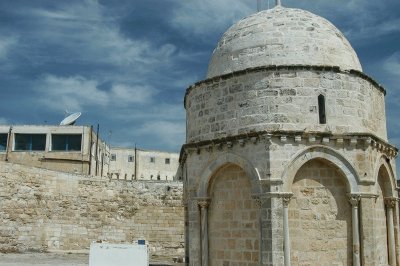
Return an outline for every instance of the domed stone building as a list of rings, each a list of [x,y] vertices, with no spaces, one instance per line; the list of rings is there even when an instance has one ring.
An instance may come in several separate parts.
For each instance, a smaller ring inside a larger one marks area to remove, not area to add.
[[[388,143],[385,113],[385,89],[363,72],[356,53],[341,32],[327,20],[304,10],[282,7],[278,2],[277,6],[242,19],[225,32],[213,53],[206,78],[188,88],[185,97],[185,106],[187,114],[187,140],[182,149],[181,162],[184,175],[186,213],[186,245],[188,265],[399,265],[399,236],[395,162],[398,150]]]

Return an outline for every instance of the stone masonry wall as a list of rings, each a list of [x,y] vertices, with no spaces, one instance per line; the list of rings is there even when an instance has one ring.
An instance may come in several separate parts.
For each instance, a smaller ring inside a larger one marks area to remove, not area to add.
[[[229,166],[216,174],[212,187],[211,198],[211,202],[209,210],[209,253],[211,265],[241,265],[254,266],[259,265],[259,251],[260,247],[259,224],[259,208],[255,200],[251,198],[251,191],[250,180],[239,166]]]
[[[184,225],[182,199],[182,184],[177,182],[136,182],[114,181],[87,177],[22,166],[15,164],[0,162],[0,252],[46,251],[77,252],[88,252],[91,242],[105,240],[111,243],[134,243],[139,239],[146,239],[150,247],[151,255],[168,256],[182,256],[184,251]]]
[[[287,8],[273,8],[254,14],[239,21],[224,33],[213,53],[208,69],[207,77],[209,78],[252,67],[275,65],[295,65],[308,64],[321,66],[328,65],[338,66],[342,69],[354,69],[361,70],[360,62],[350,44],[339,30],[327,20],[303,10]]]
[[[376,234],[375,232],[376,237],[377,247],[375,257],[376,255],[375,261],[381,265],[388,265],[388,256],[387,252],[388,248],[387,241],[388,237],[387,236],[386,214],[385,209],[383,187],[382,183],[382,179],[378,177],[378,182],[377,191],[378,197],[376,198],[374,212],[374,221],[376,228]]]
[[[187,115],[187,143],[197,142],[265,130],[270,131],[282,130],[316,132],[329,132],[335,134],[358,133],[371,133],[386,141],[387,137],[384,104],[384,91],[368,80],[357,75],[345,72],[324,71],[295,69],[289,70],[281,70],[261,69],[208,80],[196,84],[188,89],[185,100],[185,104]],[[318,95],[324,95],[326,103],[326,124],[320,124],[318,118]]]
[[[289,225],[292,251],[291,256],[292,265],[351,265],[352,258],[351,247],[351,208],[346,195],[345,177],[340,175],[337,170],[320,160],[312,160],[303,165],[296,175],[293,186],[293,196],[289,205]]]

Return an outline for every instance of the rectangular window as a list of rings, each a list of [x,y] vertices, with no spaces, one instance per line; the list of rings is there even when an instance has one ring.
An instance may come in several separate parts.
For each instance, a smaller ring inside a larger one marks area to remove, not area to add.
[[[111,161],[116,161],[116,154],[111,154]]]
[[[15,134],[15,144],[14,149],[17,151],[44,151],[46,146],[46,134]]]
[[[151,163],[155,163],[155,157],[150,157],[150,161]]]
[[[320,95],[318,96],[318,100],[319,118],[319,123],[322,124],[326,124],[326,120],[325,99],[324,95]]]
[[[7,142],[8,134],[0,134],[0,151],[6,151],[7,147]]]
[[[166,158],[165,160],[165,164],[170,164],[170,158]]]
[[[80,134],[52,134],[52,151],[81,151],[82,135]]]
[[[128,155],[128,162],[133,162],[134,160],[134,156],[130,155]]]

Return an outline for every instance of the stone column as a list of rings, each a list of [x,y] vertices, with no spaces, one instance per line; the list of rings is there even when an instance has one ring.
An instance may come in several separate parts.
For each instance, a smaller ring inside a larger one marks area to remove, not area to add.
[[[208,250],[208,212],[209,200],[205,199],[207,200],[201,200],[197,203],[200,207],[201,215],[201,265],[204,266],[208,266],[209,259],[208,256],[209,255]]]
[[[388,241],[389,255],[389,265],[394,266],[396,265],[396,257],[395,240],[393,216],[393,210],[396,206],[396,203],[397,199],[395,198],[385,198],[386,211],[387,215],[386,214],[387,222]]]
[[[263,235],[262,210],[262,198],[259,196],[252,196],[252,197],[256,202],[256,203],[259,208],[259,232],[260,236],[259,245],[259,265],[264,265],[263,262],[263,253],[262,255],[263,247]]]
[[[290,266],[291,264],[291,255],[290,246],[289,227],[289,216],[288,207],[292,195],[290,194],[282,196],[283,204],[283,221],[284,241],[284,265],[286,266]]]
[[[353,249],[352,247],[353,255],[353,266],[360,266],[360,246],[359,229],[358,212],[358,208],[361,196],[357,195],[350,195],[349,198],[350,203],[352,206],[352,239]]]

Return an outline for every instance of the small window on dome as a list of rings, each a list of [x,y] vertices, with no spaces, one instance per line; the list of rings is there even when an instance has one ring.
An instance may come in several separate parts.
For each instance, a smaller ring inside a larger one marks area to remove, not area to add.
[[[326,124],[326,120],[325,103],[325,97],[323,95],[319,95],[318,98],[318,105],[319,119],[319,123],[322,124]]]

